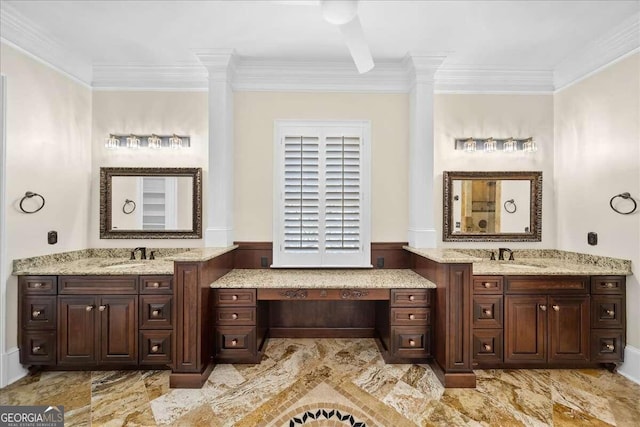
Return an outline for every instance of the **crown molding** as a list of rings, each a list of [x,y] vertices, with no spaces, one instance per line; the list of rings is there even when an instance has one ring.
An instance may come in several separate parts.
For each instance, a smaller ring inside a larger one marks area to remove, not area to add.
[[[93,70],[93,78],[92,87],[99,90],[183,90],[187,91],[198,90],[207,90],[209,76],[206,68],[198,63],[179,63],[168,65],[130,64],[116,65],[94,65]]]
[[[199,50],[194,50],[193,52],[199,60],[206,68],[208,71],[210,80],[218,82],[230,82],[234,80],[234,76],[236,72],[236,67],[237,57],[234,49],[201,49]]]
[[[567,57],[555,67],[554,76],[554,85],[556,90],[560,90],[580,80],[598,70],[614,62],[620,58],[640,48],[640,12],[633,15],[600,37],[588,43],[583,47]]]
[[[3,1],[0,4],[0,36],[2,41],[24,52],[51,67],[86,85],[90,85],[92,74],[92,68],[90,63],[67,49],[53,37],[21,14],[7,2]]]
[[[532,93],[543,94],[554,93],[553,70],[513,70],[501,69],[497,67],[486,67],[457,65],[439,69],[435,74],[435,91],[441,93],[506,93],[528,94]]]

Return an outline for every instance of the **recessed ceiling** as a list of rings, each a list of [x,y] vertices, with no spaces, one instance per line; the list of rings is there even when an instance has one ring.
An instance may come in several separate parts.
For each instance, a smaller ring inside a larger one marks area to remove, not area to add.
[[[260,1],[6,1],[22,15],[52,36],[71,51],[94,64],[127,64],[131,63],[166,64],[196,61],[192,50],[206,48],[233,48],[242,57],[293,59],[349,59],[349,54],[336,27],[323,20],[319,6],[310,1]],[[402,58],[407,52],[447,52],[446,65],[458,64],[529,69],[552,69],[569,54],[639,10],[639,1],[361,1],[359,7],[360,19],[374,59]]]

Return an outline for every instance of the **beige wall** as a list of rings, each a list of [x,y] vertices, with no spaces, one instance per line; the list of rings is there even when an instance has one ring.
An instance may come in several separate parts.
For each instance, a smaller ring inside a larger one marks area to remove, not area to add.
[[[478,94],[436,94],[434,104],[434,171],[435,177],[434,206],[439,245],[445,247],[490,248],[504,246],[515,248],[552,248],[555,244],[555,223],[553,153],[553,95],[500,95]],[[477,243],[442,242],[442,222],[443,214],[442,205],[443,171],[543,171],[543,195],[542,242]],[[507,137],[533,137],[537,143],[538,149],[537,153],[468,153],[454,150],[454,139],[469,136],[502,138]]]
[[[280,119],[313,120],[370,120],[372,133],[372,242],[403,242],[407,240],[408,217],[408,96],[404,94],[292,93],[256,92],[236,92],[235,97],[235,116],[234,213],[236,241],[272,241],[273,209],[274,120]]]
[[[640,201],[640,54],[636,54],[606,68],[600,72],[557,93],[555,99],[556,180],[558,248],[573,251],[623,258],[632,260],[634,275],[627,278],[627,343],[640,350],[640,289],[638,271],[640,267],[640,212],[630,215],[620,215],[610,210],[609,201],[612,196],[629,191],[636,201]],[[586,236],[589,231],[598,232],[598,246],[588,246]]]
[[[203,239],[165,239],[141,240],[99,239],[99,179],[100,167],[201,167],[203,171],[203,195],[207,194],[206,190],[208,163],[208,97],[206,92],[178,92],[94,91],[93,99],[92,144],[93,148],[92,171],[92,188],[90,226],[88,237],[90,247],[131,247],[140,246],[163,247],[197,247],[203,245]],[[104,142],[110,133],[121,134],[154,134],[169,135],[175,133],[181,135],[189,135],[191,139],[191,148],[178,150],[152,150],[148,149],[132,150],[109,150],[104,147]],[[203,212],[206,213],[207,200],[203,200]]]
[[[0,51],[0,72],[6,76],[7,99],[6,122],[6,190],[7,202],[6,219],[7,243],[6,272],[11,273],[13,259],[86,248],[89,217],[91,170],[91,146],[88,142],[91,136],[91,90],[45,65],[2,43]],[[17,345],[17,281],[14,276],[0,278],[7,283],[6,348],[10,350]],[[17,207],[26,190],[36,192],[46,197],[46,206],[35,214],[24,214]],[[52,245],[47,244],[47,233],[50,229],[58,231],[58,244]]]

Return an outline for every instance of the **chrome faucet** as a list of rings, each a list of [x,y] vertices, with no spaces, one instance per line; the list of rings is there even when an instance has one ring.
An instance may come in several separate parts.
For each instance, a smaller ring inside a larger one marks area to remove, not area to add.
[[[512,250],[508,248],[499,248],[499,253],[498,260],[504,260],[504,256],[505,252],[508,252],[510,254],[509,259],[510,260],[514,260],[514,255]]]
[[[132,250],[130,259],[132,260],[136,260],[135,253],[139,250],[141,255],[140,259],[142,260],[146,260],[147,259],[146,254],[146,247],[138,247]]]

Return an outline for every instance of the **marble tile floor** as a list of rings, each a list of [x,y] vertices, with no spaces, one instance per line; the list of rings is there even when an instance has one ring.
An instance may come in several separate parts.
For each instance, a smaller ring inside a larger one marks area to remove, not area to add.
[[[0,391],[0,405],[65,405],[65,425],[126,426],[174,425],[179,426],[416,426],[640,426],[640,385],[605,370],[496,370],[478,371],[477,389],[444,389],[427,365],[385,365],[372,339],[272,339],[268,343],[262,364],[256,365],[217,365],[203,389],[168,389],[169,371],[42,372],[23,379]]]

